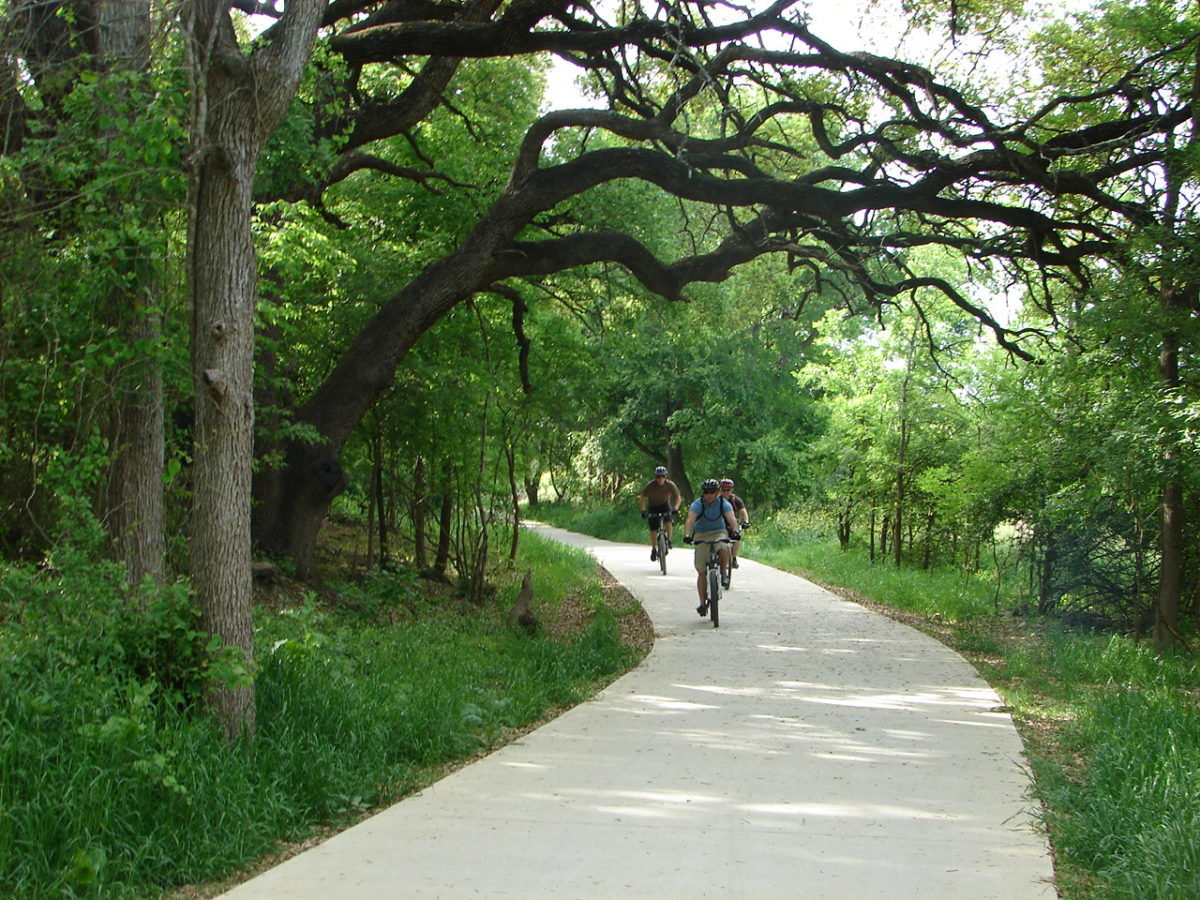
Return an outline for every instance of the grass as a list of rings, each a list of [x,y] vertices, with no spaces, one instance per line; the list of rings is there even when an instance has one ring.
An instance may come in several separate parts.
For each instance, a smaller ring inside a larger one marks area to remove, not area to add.
[[[517,567],[496,574],[497,596],[477,606],[402,573],[337,587],[333,602],[279,589],[255,610],[258,732],[253,742],[227,745],[195,702],[208,661],[196,651],[195,616],[183,586],[131,598],[119,589],[120,573],[66,552],[51,569],[0,568],[0,897],[205,897],[265,856],[356,820],[587,697],[635,662],[638,654],[621,637],[622,622],[640,611],[625,600],[612,604],[592,560],[585,553],[527,534]],[[540,630],[532,636],[504,624],[524,570],[532,571]]]
[[[933,635],[969,658],[1009,705],[1026,747],[1035,796],[1044,810],[1042,821],[1054,849],[1058,893],[1063,900],[1196,900],[1200,891],[1200,725],[1200,667],[1188,654],[1162,655],[1130,636],[1073,630],[1052,619],[1013,615],[1019,598],[998,598],[990,582],[950,570],[926,572],[870,562],[862,550],[841,551],[836,542],[781,520],[757,522],[742,550],[746,556],[802,575]],[[540,506],[529,514],[560,526],[611,539],[627,540],[624,515],[604,510],[587,512]],[[604,531],[605,523],[620,524],[620,530]]]
[[[636,507],[632,505],[624,506],[609,504],[581,507],[563,503],[541,503],[526,512],[528,518],[574,531],[615,541],[648,543],[647,524],[640,516]]]

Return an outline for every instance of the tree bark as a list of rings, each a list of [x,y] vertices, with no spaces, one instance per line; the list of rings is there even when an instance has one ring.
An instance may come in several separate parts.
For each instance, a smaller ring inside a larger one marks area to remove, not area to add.
[[[161,582],[165,574],[163,474],[165,457],[163,382],[160,357],[156,349],[132,361],[114,386],[117,396],[110,436],[114,457],[109,473],[108,494],[108,526],[117,556],[124,564],[128,583],[137,584],[147,577]],[[126,333],[136,345],[157,347],[159,336],[158,316],[137,304],[125,314],[134,318],[126,324]]]
[[[426,494],[425,457],[418,457],[414,470],[413,488],[410,498],[410,514],[412,521],[414,541],[414,562],[419,572],[427,568],[427,540],[428,498]]]
[[[1177,462],[1177,451],[1172,441],[1163,452],[1165,469],[1161,503],[1161,551],[1158,592],[1155,609],[1154,644],[1158,649],[1165,649],[1176,644],[1180,640],[1179,628],[1183,574],[1184,540],[1183,488]],[[1170,329],[1163,337],[1160,355],[1160,377],[1164,388],[1172,395],[1179,389],[1179,342],[1177,333]],[[1170,293],[1166,292],[1163,301],[1169,312],[1173,305]]]
[[[453,497],[448,486],[444,486],[440,500],[439,523],[439,534],[433,570],[439,575],[445,575],[449,562],[453,522]]]
[[[192,93],[192,135],[188,263],[190,293],[193,306],[192,355],[196,423],[193,478],[192,581],[201,615],[201,627],[234,651],[245,671],[231,668],[229,680],[213,687],[210,698],[227,738],[254,734],[254,720],[250,505],[253,450],[253,363],[257,268],[251,229],[251,191],[256,165],[264,143],[282,119],[310,53],[322,4],[317,0],[294,0],[252,56],[242,55],[225,3],[218,0],[191,0],[182,11]]]
[[[1162,500],[1159,587],[1155,605],[1154,644],[1160,649],[1171,647],[1181,640],[1179,631],[1185,546],[1183,480],[1180,468],[1181,442],[1176,428],[1169,428],[1165,438]],[[1165,264],[1163,279],[1159,292],[1159,307],[1166,321],[1160,348],[1159,375],[1164,394],[1169,399],[1176,398],[1181,387],[1179,318],[1196,309],[1198,288],[1195,280],[1185,279],[1192,266],[1186,264],[1175,266]],[[1167,180],[1163,212],[1164,225],[1170,233],[1179,233],[1179,207],[1182,194],[1191,172],[1182,165],[1183,151],[1168,157],[1165,168]],[[1194,53],[1190,93],[1193,111],[1187,150],[1194,153],[1200,135],[1194,110],[1200,95],[1200,47]]]
[[[122,256],[133,261],[122,286],[110,292],[106,303],[109,319],[134,349],[132,360],[122,360],[113,380],[114,406],[108,432],[113,457],[108,476],[106,521],[117,557],[124,563],[128,582],[135,585],[148,576],[159,582],[164,577],[163,472],[165,455],[163,383],[159,351],[160,317],[157,311],[158,277],[144,260],[160,257],[156,247],[130,245]],[[117,106],[108,112],[114,117],[126,118],[137,113],[134,82],[123,76],[148,76],[151,11],[148,0],[105,0],[95,3],[98,56],[106,74],[122,76],[112,86]],[[149,219],[153,214],[134,181],[112,190],[112,207],[119,211],[126,202],[142,209]]]

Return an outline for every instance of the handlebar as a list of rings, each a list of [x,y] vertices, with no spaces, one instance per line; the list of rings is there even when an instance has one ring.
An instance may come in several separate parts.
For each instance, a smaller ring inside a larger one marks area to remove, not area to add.
[[[684,542],[687,544],[705,544],[714,545],[722,543],[727,543],[734,539],[730,535],[716,539],[699,539],[689,535],[684,535]]]

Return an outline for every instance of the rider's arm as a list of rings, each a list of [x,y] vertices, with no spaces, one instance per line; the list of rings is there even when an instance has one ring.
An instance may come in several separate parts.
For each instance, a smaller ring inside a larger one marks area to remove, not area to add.
[[[697,515],[693,510],[689,508],[684,528],[685,535],[690,535],[694,533],[693,530]]]
[[[738,524],[733,504],[727,501],[723,501],[726,507],[722,510],[724,519],[728,527],[732,531],[738,531]]]

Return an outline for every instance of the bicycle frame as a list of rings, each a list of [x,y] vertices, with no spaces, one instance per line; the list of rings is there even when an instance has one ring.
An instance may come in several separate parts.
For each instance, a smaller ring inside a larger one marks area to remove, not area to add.
[[[709,615],[714,628],[719,627],[719,602],[723,592],[722,583],[722,572],[720,562],[720,545],[725,545],[727,554],[727,560],[731,561],[732,548],[730,539],[725,537],[714,540],[693,539],[692,544],[697,545],[706,544],[711,546],[705,566],[707,604],[709,609]]]
[[[655,530],[655,546],[661,572],[665,577],[667,573],[666,564],[666,557],[669,550],[669,543],[667,535],[666,525],[674,519],[673,513],[664,513],[652,514],[648,517],[653,525],[653,520],[658,519],[658,526]]]

